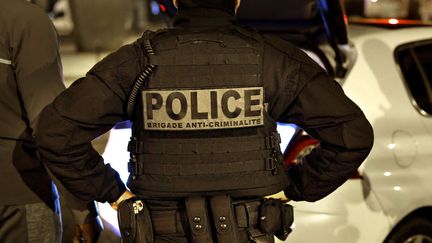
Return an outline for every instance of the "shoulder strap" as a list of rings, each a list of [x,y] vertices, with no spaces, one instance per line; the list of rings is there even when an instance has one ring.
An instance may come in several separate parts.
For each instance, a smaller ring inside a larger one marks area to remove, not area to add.
[[[138,77],[135,81],[131,92],[129,96],[127,107],[127,113],[129,118],[131,118],[135,104],[137,96],[139,93],[146,80],[150,77],[151,73],[156,69],[156,65],[150,64],[148,64],[144,69],[144,70]],[[143,41],[143,47],[145,51],[145,55],[149,56],[149,60],[151,59],[150,57],[155,55],[154,51],[151,45],[150,39],[155,33],[151,31],[145,31],[142,37]]]

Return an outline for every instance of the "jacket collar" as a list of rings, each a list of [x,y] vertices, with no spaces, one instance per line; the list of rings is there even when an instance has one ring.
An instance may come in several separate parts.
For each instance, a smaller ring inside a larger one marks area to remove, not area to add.
[[[179,11],[177,13],[173,20],[173,25],[176,27],[201,27],[206,26],[213,27],[230,25],[237,22],[235,16],[223,10],[218,9],[206,8],[200,8],[190,8]]]

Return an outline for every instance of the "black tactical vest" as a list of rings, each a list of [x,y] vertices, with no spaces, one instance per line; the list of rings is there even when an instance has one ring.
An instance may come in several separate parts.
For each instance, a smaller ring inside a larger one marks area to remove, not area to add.
[[[150,41],[156,55],[147,56],[149,63],[157,67],[143,87],[135,105],[132,136],[129,148],[131,155],[129,166],[131,174],[128,184],[132,191],[140,195],[155,197],[181,197],[199,194],[207,195],[225,192],[234,197],[269,195],[281,191],[284,187],[286,180],[279,144],[281,139],[276,131],[276,124],[267,113],[265,109],[266,100],[262,76],[262,59],[263,45],[261,39],[239,29],[213,29],[189,31],[175,29],[153,35]]]

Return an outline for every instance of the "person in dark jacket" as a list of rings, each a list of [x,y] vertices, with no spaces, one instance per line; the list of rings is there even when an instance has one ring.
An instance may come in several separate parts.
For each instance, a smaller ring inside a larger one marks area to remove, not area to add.
[[[373,144],[373,130],[360,108],[345,95],[340,85],[329,77],[324,70],[293,45],[281,39],[264,35],[236,24],[235,11],[241,1],[229,0],[178,0],[178,12],[173,21],[173,28],[155,32],[145,32],[143,37],[111,54],[93,67],[84,78],[77,81],[42,111],[36,132],[38,148],[45,163],[70,191],[83,200],[106,202],[119,209],[120,229],[126,242],[273,242],[273,233],[282,238],[287,236],[289,224],[287,205],[279,201],[261,198],[283,190],[290,200],[316,201],[330,194],[347,180],[367,156]],[[133,123],[132,136],[128,148],[132,156],[129,165],[130,176],[127,189],[118,175],[91,146],[90,141],[111,129],[114,124],[130,119]],[[295,123],[320,141],[320,145],[299,163],[292,166],[284,173],[276,122]]]
[[[62,69],[58,48],[57,36],[54,27],[46,14],[37,6],[22,0],[0,0],[0,152],[0,242],[4,243],[27,242],[60,242],[62,238],[62,232],[57,192],[43,164],[37,154],[37,147],[32,135],[36,119],[43,108],[65,89],[63,82]],[[77,218],[79,227],[86,227],[84,218],[90,216],[87,206],[87,202],[83,202],[70,196],[69,204]],[[87,231],[92,237],[97,238],[97,231]],[[83,230],[78,231],[81,235]]]

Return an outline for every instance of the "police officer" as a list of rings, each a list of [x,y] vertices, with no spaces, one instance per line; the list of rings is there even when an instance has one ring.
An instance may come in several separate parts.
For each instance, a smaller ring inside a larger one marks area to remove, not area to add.
[[[289,206],[277,200],[261,198],[283,190],[288,198],[298,201],[316,201],[331,193],[348,179],[366,157],[372,147],[373,137],[371,126],[358,106],[345,96],[340,86],[300,50],[286,41],[264,35],[238,25],[235,20],[235,12],[241,1],[229,0],[177,0],[178,12],[173,21],[173,28],[146,33],[134,43],[121,48],[94,66],[85,77],[76,82],[43,111],[36,134],[41,155],[48,166],[75,195],[85,200],[108,202],[119,211],[120,226],[124,239],[130,242],[273,242],[273,233],[283,239],[288,233],[292,218]],[[130,154],[128,191],[116,172],[90,146],[90,140],[108,131],[115,123],[129,119],[133,121],[132,137],[128,147]],[[299,163],[284,171],[275,122],[295,123],[320,141],[320,145]]]

